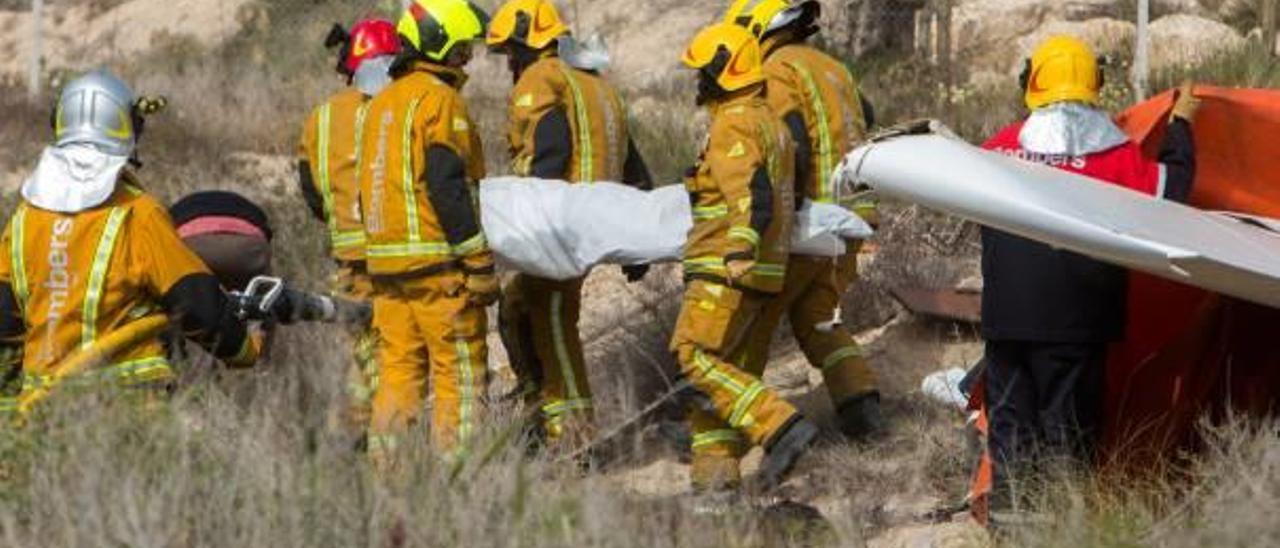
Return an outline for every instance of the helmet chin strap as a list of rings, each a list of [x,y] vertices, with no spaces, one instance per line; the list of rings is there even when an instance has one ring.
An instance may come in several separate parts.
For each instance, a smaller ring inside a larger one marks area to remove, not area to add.
[[[715,77],[705,71],[698,71],[698,84],[696,102],[697,106],[704,106],[724,97],[729,93],[715,81]]]
[[[553,45],[552,49],[536,50],[522,44],[512,43],[508,50],[508,65],[513,77],[513,81],[517,81],[528,68],[543,58],[549,55],[553,55],[555,51]]]
[[[131,166],[138,169],[142,168],[143,164],[139,157],[138,150],[146,125],[147,118],[159,114],[168,108],[168,99],[164,96],[141,96],[134,103],[131,116],[135,131],[135,143],[128,160]]]

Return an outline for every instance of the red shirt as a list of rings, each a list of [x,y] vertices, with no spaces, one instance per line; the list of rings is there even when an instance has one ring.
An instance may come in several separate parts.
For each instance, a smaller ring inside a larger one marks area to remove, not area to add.
[[[1079,174],[1154,196],[1164,196],[1165,170],[1160,163],[1147,159],[1137,145],[1131,141],[1104,151],[1084,156],[1050,155],[1029,152],[1023,149],[1019,141],[1019,136],[1025,122],[1020,121],[1004,129],[984,144],[983,148],[1021,159],[1054,167],[1062,170]]]
[[[983,335],[989,341],[1021,341],[1080,344],[1105,344],[1123,338],[1126,314],[1127,274],[1125,270],[1093,259],[989,228],[982,230],[984,291],[983,300]],[[986,149],[1090,177],[1150,195],[1163,195],[1164,167],[1145,158],[1132,141],[1098,153],[1082,156],[1031,154],[1021,147],[1018,138],[1024,123],[1019,122],[1002,131],[984,145]]]

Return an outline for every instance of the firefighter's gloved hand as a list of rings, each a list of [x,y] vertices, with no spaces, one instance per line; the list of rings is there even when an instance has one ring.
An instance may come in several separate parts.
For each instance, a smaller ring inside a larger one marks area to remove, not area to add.
[[[466,279],[465,288],[468,294],[468,299],[471,303],[482,307],[486,307],[496,302],[499,296],[499,283],[496,275],[492,274],[469,274]]]
[[[270,309],[270,315],[278,323],[284,325],[290,325],[296,323],[299,319],[300,315],[299,313],[302,306],[305,295],[295,290],[286,287],[282,292]]]
[[[728,259],[726,263],[727,276],[730,282],[737,283],[749,274],[756,264],[754,260],[734,259]]]
[[[1182,84],[1179,90],[1172,110],[1171,119],[1181,119],[1187,122],[1193,122],[1200,107],[1201,103],[1200,99],[1195,96],[1193,83],[1189,81]]]
[[[650,265],[646,264],[641,264],[637,265],[625,265],[620,268],[629,283],[636,283],[641,281],[646,277],[650,270]]]

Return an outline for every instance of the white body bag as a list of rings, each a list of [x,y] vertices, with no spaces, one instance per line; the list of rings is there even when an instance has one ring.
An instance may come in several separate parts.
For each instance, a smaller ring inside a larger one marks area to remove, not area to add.
[[[509,177],[485,179],[480,186],[481,221],[491,248],[501,263],[510,268],[544,278],[562,280],[584,276],[597,264],[629,264],[678,262],[693,221],[689,194],[679,185],[644,191],[616,183],[570,184],[562,181]],[[831,257],[843,256],[847,251],[846,240],[869,238],[874,232],[861,218],[838,206],[806,202],[796,216],[792,252],[796,254]]]

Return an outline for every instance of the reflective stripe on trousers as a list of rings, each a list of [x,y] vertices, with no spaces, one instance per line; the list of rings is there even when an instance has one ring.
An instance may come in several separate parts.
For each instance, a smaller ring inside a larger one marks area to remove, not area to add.
[[[759,380],[745,386],[730,376],[716,368],[714,362],[708,358],[701,349],[695,349],[694,354],[695,362],[705,376],[731,393],[735,396],[732,413],[727,421],[729,425],[735,428],[739,428],[755,421],[748,412],[751,405],[764,390],[764,386]]]
[[[738,431],[730,429],[718,429],[705,432],[696,433],[692,438],[691,448],[695,450],[704,447],[717,444],[740,444],[744,440]]]
[[[549,320],[553,337],[553,342],[558,364],[565,384],[566,394],[569,400],[579,399],[580,393],[574,368],[566,345],[562,314],[564,296],[562,292],[556,291],[551,294],[549,312],[550,316]]]

